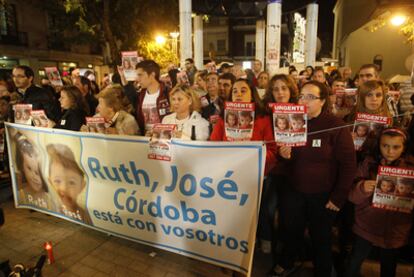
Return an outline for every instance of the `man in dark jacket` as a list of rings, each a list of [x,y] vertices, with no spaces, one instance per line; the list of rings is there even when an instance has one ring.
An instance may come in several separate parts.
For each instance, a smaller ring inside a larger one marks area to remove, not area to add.
[[[42,88],[37,86],[33,84],[34,76],[34,72],[29,66],[19,65],[14,68],[12,72],[13,81],[19,93],[22,97],[21,104],[32,104],[33,110],[44,110],[49,119],[55,122],[59,121],[61,112],[57,101],[55,97],[51,92],[47,91]]]

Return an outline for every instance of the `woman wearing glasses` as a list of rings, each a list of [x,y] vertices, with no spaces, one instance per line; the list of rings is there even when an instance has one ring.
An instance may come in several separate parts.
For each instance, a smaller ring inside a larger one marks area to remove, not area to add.
[[[331,229],[336,215],[346,200],[353,181],[356,169],[355,152],[351,135],[348,128],[342,128],[344,124],[342,120],[329,113],[329,93],[326,86],[315,81],[310,81],[303,86],[299,95],[299,104],[306,105],[308,117],[308,132],[307,145],[303,147],[279,147],[279,156],[287,162],[287,168],[289,184],[281,199],[282,224],[284,229],[284,241],[281,259],[272,272],[272,276],[285,276],[296,269],[294,263],[303,244],[305,228],[308,228],[313,248],[313,258],[315,277],[331,276],[332,267],[331,238]]]

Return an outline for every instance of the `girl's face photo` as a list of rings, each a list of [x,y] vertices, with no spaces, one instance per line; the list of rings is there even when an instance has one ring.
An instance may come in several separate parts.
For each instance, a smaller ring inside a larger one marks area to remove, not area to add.
[[[401,196],[410,196],[413,190],[412,186],[409,184],[398,183],[396,187],[396,193]]]
[[[155,109],[151,109],[150,112],[149,119],[149,123],[158,123],[160,122],[158,114],[156,108]]]
[[[390,163],[398,159],[402,154],[404,150],[404,140],[402,136],[396,136],[392,137],[387,135],[382,135],[380,139],[380,149],[381,155],[385,158],[388,163]]]
[[[85,182],[82,176],[77,172],[69,168],[64,168],[62,164],[55,162],[50,165],[50,173],[49,180],[52,185],[55,189],[61,200],[63,205],[64,205],[68,208],[73,208],[77,206],[77,203],[76,203],[78,195],[81,193],[85,186]]]
[[[22,115],[22,119],[25,121],[29,120],[30,116],[30,112],[28,110],[24,110]]]
[[[229,127],[235,127],[237,123],[237,119],[235,114],[230,114],[232,113],[228,114],[227,119],[228,128]]]
[[[245,128],[249,127],[252,120],[253,119],[249,116],[240,116],[239,123],[241,128]]]
[[[293,131],[298,131],[302,129],[303,129],[304,123],[302,120],[293,119],[291,122],[292,127]]]
[[[20,111],[16,111],[15,114],[15,119],[17,120],[21,120],[22,118],[22,112]]]
[[[336,102],[335,102],[338,107],[342,107],[344,103],[344,101],[343,96],[336,96]]]
[[[37,158],[37,156],[33,155],[23,154],[23,172],[29,186],[33,191],[37,192],[41,192],[43,189],[42,178],[41,180],[39,165]]]
[[[369,128],[367,127],[369,126],[363,125],[359,125],[357,128],[356,133],[358,137],[363,137],[367,136]]]
[[[277,103],[288,103],[290,98],[290,91],[286,83],[281,80],[276,80],[273,85],[272,92],[274,98]]]
[[[276,127],[280,130],[287,130],[289,126],[288,121],[286,118],[277,118]]]
[[[394,187],[394,183],[388,180],[382,180],[381,183],[380,187],[381,191],[385,193],[389,193],[393,191]]]
[[[377,110],[381,107],[383,100],[383,92],[381,88],[379,86],[378,88],[374,90],[367,93],[365,97],[365,107],[369,110],[373,111]]]

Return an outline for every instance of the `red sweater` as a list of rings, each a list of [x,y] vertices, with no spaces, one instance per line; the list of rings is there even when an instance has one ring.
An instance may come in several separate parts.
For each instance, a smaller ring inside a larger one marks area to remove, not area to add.
[[[372,157],[367,157],[358,168],[357,174],[358,180],[349,195],[349,200],[355,204],[355,222],[353,228],[354,233],[377,246],[384,248],[399,248],[407,244],[413,221],[413,214],[391,211],[372,207],[373,192],[367,193],[363,188],[363,182],[366,180],[375,180],[379,164]],[[411,160],[398,159],[392,166],[407,168],[414,168],[414,162]]]
[[[341,207],[346,200],[352,185],[356,170],[356,156],[353,141],[349,129],[345,127],[342,120],[326,112],[322,112],[319,116],[308,121],[308,132],[307,145],[303,147],[296,147],[292,148],[292,155],[287,165],[288,169],[288,176],[292,185],[297,191],[310,194],[330,192],[330,199],[337,207]]]
[[[277,149],[276,144],[274,141],[274,136],[272,128],[272,123],[269,116],[260,116],[255,118],[252,137],[251,141],[266,141],[266,153],[265,176],[275,166],[276,162],[276,157]],[[211,141],[226,141],[228,140],[225,133],[225,129],[224,122],[221,117],[215,125],[210,138]]]

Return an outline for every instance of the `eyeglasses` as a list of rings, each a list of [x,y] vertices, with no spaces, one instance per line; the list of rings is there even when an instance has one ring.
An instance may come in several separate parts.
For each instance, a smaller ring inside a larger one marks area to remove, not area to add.
[[[383,94],[380,92],[368,92],[366,95],[366,97],[372,97],[376,96],[374,97],[379,98],[383,97]]]
[[[318,97],[312,94],[300,94],[298,97],[299,100],[305,100],[310,101],[318,99],[321,99],[321,97]]]

